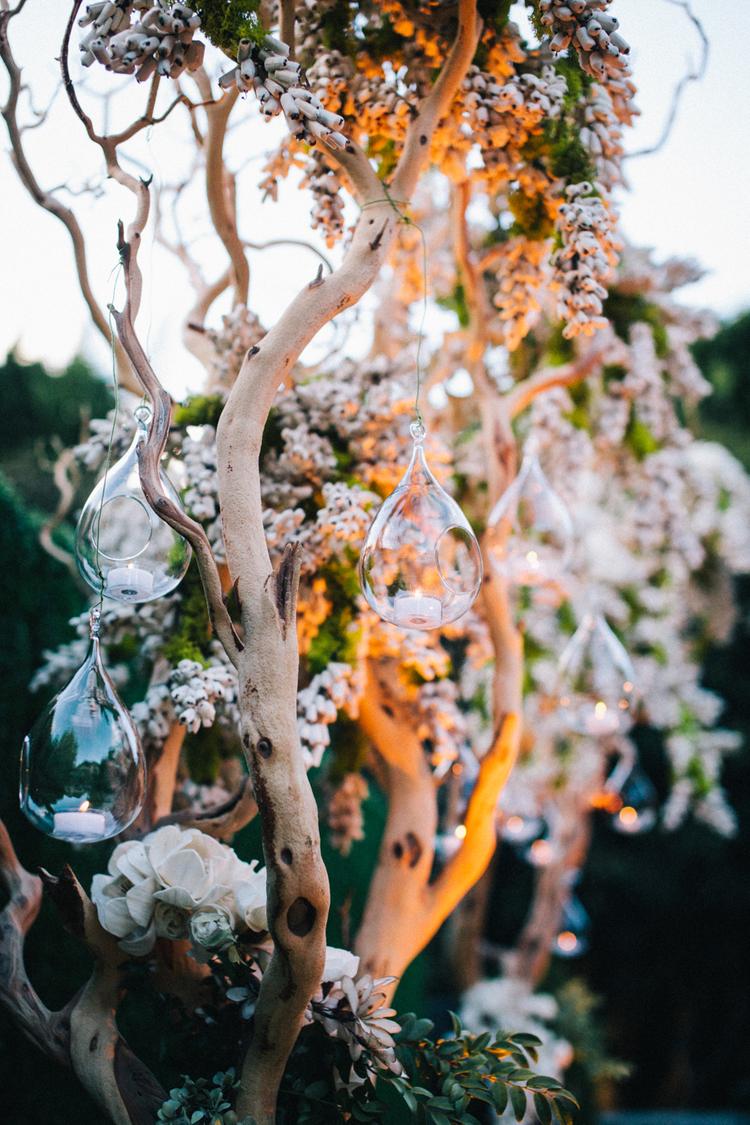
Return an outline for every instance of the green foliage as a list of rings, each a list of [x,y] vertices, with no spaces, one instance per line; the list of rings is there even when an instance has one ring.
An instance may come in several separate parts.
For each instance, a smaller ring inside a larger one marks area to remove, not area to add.
[[[584,1069],[590,1081],[595,1082],[604,1080],[621,1081],[630,1074],[631,1068],[628,1063],[609,1057],[604,1048],[604,1034],[597,1016],[602,1004],[601,999],[593,994],[584,980],[572,977],[554,994],[558,1004],[558,1011],[555,1020],[555,1032],[573,1045],[576,1063]]]
[[[631,407],[630,415],[624,438],[625,443],[633,453],[638,461],[642,461],[648,456],[659,450],[660,444],[646,424],[636,417],[635,407]]]
[[[231,1102],[239,1085],[234,1069],[230,1068],[227,1072],[214,1074],[210,1082],[202,1078],[195,1080],[185,1076],[183,1086],[170,1090],[170,1095],[160,1108],[156,1117],[157,1122],[168,1122],[172,1125],[248,1125],[254,1125],[254,1120],[248,1116],[240,1120],[231,1108]]]
[[[529,195],[520,190],[509,192],[508,201],[509,207],[515,221],[510,233],[522,235],[533,240],[544,240],[551,237],[554,232],[554,223],[547,208],[544,194]]]
[[[700,404],[701,434],[709,439],[725,442],[746,466],[750,467],[750,369],[750,312],[746,312],[722,327],[713,339],[697,341],[692,347],[693,354],[704,375],[712,385],[713,393]]]
[[[432,1022],[410,1014],[403,1017],[401,1033],[397,1037],[397,1055],[406,1073],[404,1077],[381,1073],[381,1079],[400,1095],[416,1121],[440,1125],[479,1125],[478,1113],[483,1105],[491,1106],[497,1113],[503,1113],[509,1104],[517,1121],[521,1121],[531,1100],[540,1122],[572,1122],[570,1106],[577,1103],[556,1079],[535,1074],[528,1065],[536,1061],[539,1041],[535,1036],[521,1033],[492,1035],[489,1031],[477,1036],[464,1031],[458,1017],[451,1013],[452,1037],[431,1039]]]
[[[455,312],[461,327],[466,328],[469,324],[470,318],[464,285],[459,280],[449,295],[437,298],[437,304],[444,309]]]
[[[177,625],[166,641],[162,650],[164,656],[173,666],[183,659],[195,660],[207,666],[208,645],[211,638],[211,631],[205,599],[196,564],[193,560],[180,586],[180,596]]]
[[[663,358],[668,354],[669,346],[664,314],[661,308],[641,294],[635,293],[625,293],[616,289],[611,290],[604,304],[603,313],[610,321],[615,332],[624,342],[629,342],[630,329],[633,324],[639,322],[646,322],[652,329],[655,350],[658,357]]]
[[[210,425],[215,427],[218,423],[224,404],[224,397],[218,394],[212,395],[192,395],[182,404],[177,405],[174,410],[173,417],[174,424],[179,427],[191,425]]]
[[[236,57],[239,40],[245,38],[257,43],[262,41],[267,32],[260,19],[260,0],[204,0],[194,7],[201,19],[201,30],[215,45],[232,57]]]
[[[331,611],[311,643],[306,660],[309,671],[314,674],[322,671],[332,661],[354,663],[359,636],[358,631],[350,628],[355,616],[355,604],[360,591],[357,570],[357,554],[352,547],[347,547],[343,559],[331,558],[319,572],[326,582],[326,595],[333,605]]]

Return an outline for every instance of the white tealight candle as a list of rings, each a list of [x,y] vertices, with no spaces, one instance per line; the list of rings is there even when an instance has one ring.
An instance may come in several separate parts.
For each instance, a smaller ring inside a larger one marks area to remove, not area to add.
[[[94,811],[90,811],[86,808],[80,808],[54,814],[54,823],[53,836],[70,840],[93,840],[103,838],[106,832],[106,818],[104,814]]]
[[[138,599],[148,597],[153,590],[154,580],[153,575],[147,570],[130,563],[125,566],[114,568],[108,572],[106,580],[106,592],[114,597]]]
[[[593,713],[588,716],[585,721],[585,728],[587,733],[597,736],[606,736],[614,733],[620,728],[620,721],[616,712],[608,707],[603,701],[597,701],[594,707]]]
[[[394,607],[395,624],[407,627],[428,628],[439,626],[442,619],[442,608],[439,598],[423,594],[419,591],[411,594],[401,590],[397,595]]]

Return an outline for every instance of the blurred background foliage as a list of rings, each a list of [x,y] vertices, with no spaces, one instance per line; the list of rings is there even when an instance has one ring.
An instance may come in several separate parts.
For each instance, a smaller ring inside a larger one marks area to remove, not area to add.
[[[737,582],[739,620],[731,644],[708,652],[704,681],[728,701],[722,724],[744,733],[744,748],[729,759],[724,780],[741,826],[735,839],[726,840],[691,822],[673,834],[657,830],[638,838],[618,836],[598,822],[579,894],[593,922],[589,952],[577,961],[554,962],[544,989],[555,992],[562,1006],[558,1031],[574,1040],[580,1057],[565,1081],[584,1100],[581,1121],[596,1121],[596,1107],[657,1107],[750,1110],[750,792],[750,699],[744,682],[750,643],[750,577]],[[60,450],[77,442],[88,418],[103,416],[111,405],[111,390],[81,359],[56,376],[11,354],[0,369],[0,582],[5,593],[4,634],[0,662],[4,688],[0,702],[0,807],[25,866],[57,871],[70,860],[86,887],[95,871],[105,869],[109,846],[72,850],[35,832],[17,812],[17,774],[20,743],[44,700],[30,695],[27,685],[45,650],[72,638],[68,620],[86,606],[86,595],[68,570],[40,548],[38,532],[58,501],[50,470]],[[72,1076],[40,1057],[0,1012],[0,1076],[5,1120],[53,1125],[107,1125]],[[712,340],[696,343],[695,356],[714,389],[694,421],[698,435],[724,443],[750,468],[750,311],[727,323]],[[183,1072],[197,1076],[230,1066],[235,1060],[210,1057],[210,1039],[187,1032],[178,1006],[164,1003],[145,979],[136,981],[120,1015],[121,1028],[168,1086]],[[334,895],[328,942],[346,946],[359,920],[384,821],[385,805],[374,784],[366,806],[367,837],[345,858],[326,848]],[[64,932],[47,902],[27,942],[27,966],[42,997],[51,1007],[61,1006],[88,975],[87,955]],[[521,927],[531,891],[532,870],[503,844],[494,862],[486,934],[491,944],[510,945]],[[444,944],[439,935],[402,981],[396,1004],[444,1023],[446,1008],[458,1004],[449,984]],[[645,730],[641,748],[643,762],[656,787],[666,792],[665,764],[658,739]],[[631,1062],[631,1076],[615,1088],[610,1079],[592,1080],[606,1054]],[[258,828],[251,824],[234,842],[243,859],[261,855]],[[76,512],[55,534],[61,545],[70,546]],[[591,993],[602,999],[591,1011]]]

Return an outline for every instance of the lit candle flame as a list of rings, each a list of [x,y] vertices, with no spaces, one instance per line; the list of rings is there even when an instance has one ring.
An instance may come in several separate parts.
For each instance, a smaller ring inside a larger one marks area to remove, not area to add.
[[[86,812],[90,807],[90,800],[84,800],[79,807],[79,812]]]
[[[620,822],[626,827],[631,827],[635,826],[639,819],[639,815],[636,809],[631,806],[625,806],[619,811],[618,815]]]
[[[562,952],[569,953],[574,951],[578,944],[578,938],[572,931],[566,930],[558,934],[557,941],[557,945]]]
[[[454,836],[458,839],[463,839],[466,837],[467,831],[466,825],[460,823],[454,830]]]

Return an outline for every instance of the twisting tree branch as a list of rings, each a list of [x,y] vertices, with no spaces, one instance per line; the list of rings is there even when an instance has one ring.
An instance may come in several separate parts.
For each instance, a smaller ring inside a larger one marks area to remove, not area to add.
[[[37,917],[41,905],[42,889],[41,879],[28,873],[18,860],[5,825],[0,820],[0,883],[10,899],[0,914],[0,1003],[10,1014],[25,1036],[42,1051],[63,1065],[69,1065],[69,1011],[52,1013],[42,1002],[29,981],[24,964],[24,938]]]
[[[150,1125],[158,1108],[166,1098],[166,1093],[145,1065],[135,1056],[119,1033],[116,1023],[116,1011],[122,991],[120,976],[121,965],[129,957],[119,949],[115,938],[101,927],[94,907],[70,868],[66,865],[59,879],[43,871],[42,878],[68,929],[87,946],[94,958],[94,971],[70,1009],[70,1062],[79,1080],[117,1125]]]
[[[126,302],[122,312],[110,307],[119,338],[151,403],[152,411],[147,440],[138,446],[139,473],[144,494],[155,513],[190,543],[194,551],[205,593],[212,627],[235,666],[243,645],[236,632],[223,599],[220,575],[206,533],[200,524],[190,518],[166,493],[161,480],[160,461],[166,447],[171,421],[171,398],[161,385],[146,356],[133,326],[133,309],[134,293],[140,293],[140,276],[135,259],[134,244],[125,239],[123,226],[119,223],[118,247],[125,274]],[[135,231],[134,237],[136,248],[140,233]]]
[[[9,78],[8,97],[1,111],[10,139],[12,160],[21,182],[38,206],[55,216],[65,227],[71,240],[77,276],[82,295],[97,331],[109,343],[110,331],[106,315],[96,300],[89,275],[86,247],[83,233],[75,213],[55,196],[54,191],[43,190],[34,174],[23,146],[22,131],[18,123],[18,102],[22,86],[22,73],[14,58],[9,39],[10,19],[20,11],[23,5],[19,3],[13,10],[0,11],[0,55]],[[128,365],[122,348],[118,345],[116,349],[118,377],[121,384],[131,390],[136,390],[136,380]]]

